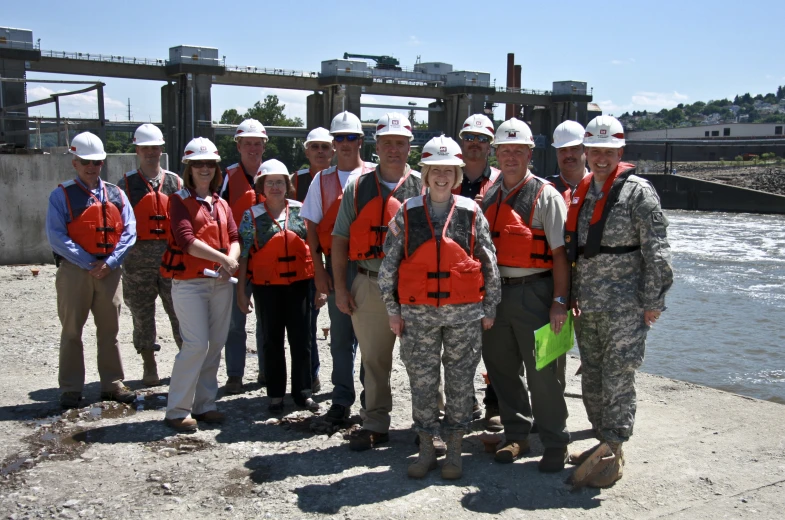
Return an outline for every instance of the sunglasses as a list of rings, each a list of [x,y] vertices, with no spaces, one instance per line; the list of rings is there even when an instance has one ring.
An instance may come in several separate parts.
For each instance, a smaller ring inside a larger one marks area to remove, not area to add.
[[[350,141],[348,142],[353,142],[360,138],[361,138],[361,136],[357,134],[349,134],[347,135],[334,135],[333,137],[336,142],[342,142],[345,140]]]
[[[467,133],[462,136],[463,141],[472,142],[476,140],[481,143],[489,143],[490,139],[488,136],[468,133]]]
[[[85,166],[86,166],[92,163],[93,165],[98,166],[102,165],[105,162],[102,160],[92,160],[80,159],[80,163]]]
[[[218,164],[214,161],[191,161],[189,165],[193,168],[215,167]]]

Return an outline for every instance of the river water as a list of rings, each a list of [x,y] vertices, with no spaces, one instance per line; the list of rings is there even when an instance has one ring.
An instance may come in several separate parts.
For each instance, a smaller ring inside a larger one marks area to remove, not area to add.
[[[641,370],[757,398],[785,404],[785,216],[676,211],[665,211],[670,223],[668,234],[672,249],[675,281],[666,298],[667,310],[648,335],[646,358]]]

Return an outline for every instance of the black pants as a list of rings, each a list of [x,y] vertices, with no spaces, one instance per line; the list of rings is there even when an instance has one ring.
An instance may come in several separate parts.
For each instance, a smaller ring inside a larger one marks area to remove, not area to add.
[[[286,382],[287,376],[284,339],[286,331],[290,348],[292,397],[297,405],[303,406],[306,399],[311,396],[311,339],[310,318],[311,310],[308,301],[309,279],[286,285],[253,285],[253,293],[257,320],[262,322],[266,381],[268,394],[272,398],[283,398],[286,392]]]

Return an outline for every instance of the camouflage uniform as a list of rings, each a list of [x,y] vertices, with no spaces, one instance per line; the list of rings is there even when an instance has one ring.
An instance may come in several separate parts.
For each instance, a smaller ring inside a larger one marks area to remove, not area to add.
[[[482,329],[480,321],[482,317],[495,318],[496,306],[501,298],[501,286],[494,247],[487,222],[480,209],[476,207],[474,256],[481,261],[486,293],[483,302],[462,304],[451,304],[438,307],[430,305],[401,305],[397,302],[398,268],[404,257],[405,240],[403,206],[391,222],[384,246],[385,255],[379,273],[379,287],[389,316],[401,315],[405,323],[401,340],[401,358],[409,373],[412,395],[412,413],[415,429],[433,435],[439,435],[439,399],[440,363],[444,362],[446,403],[444,427],[445,432],[456,431],[467,432],[472,412],[473,380],[482,352]],[[447,214],[437,215],[428,197],[428,207],[434,230],[441,234]]]
[[[649,182],[632,174],[624,183],[617,201],[609,211],[601,242],[602,247],[641,247],[636,250],[621,254],[600,253],[588,259],[580,254],[572,269],[573,298],[577,299],[582,313],[576,330],[582,364],[582,384],[583,398],[589,419],[603,441],[624,442],[632,435],[636,408],[635,370],[643,363],[646,337],[649,327],[644,324],[644,310],[665,310],[664,297],[673,280],[670,251],[666,231],[668,222],[662,212],[657,194]],[[577,226],[578,246],[586,246],[589,224],[602,189],[592,181],[579,214]]]

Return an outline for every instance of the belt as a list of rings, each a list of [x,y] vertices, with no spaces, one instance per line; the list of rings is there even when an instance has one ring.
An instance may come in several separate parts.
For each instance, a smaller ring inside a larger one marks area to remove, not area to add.
[[[633,252],[640,250],[640,245],[635,245],[633,246],[619,246],[615,247],[605,246],[600,246],[599,251],[600,254],[609,254],[618,255],[625,254]],[[583,255],[585,248],[584,246],[578,246],[578,255]]]
[[[363,274],[373,278],[378,278],[378,272],[375,271],[371,271],[361,267],[357,268],[359,274]]]
[[[545,272],[537,273],[521,277],[501,277],[501,281],[502,285],[521,285],[534,282],[538,280],[552,277],[552,271],[550,270]]]

